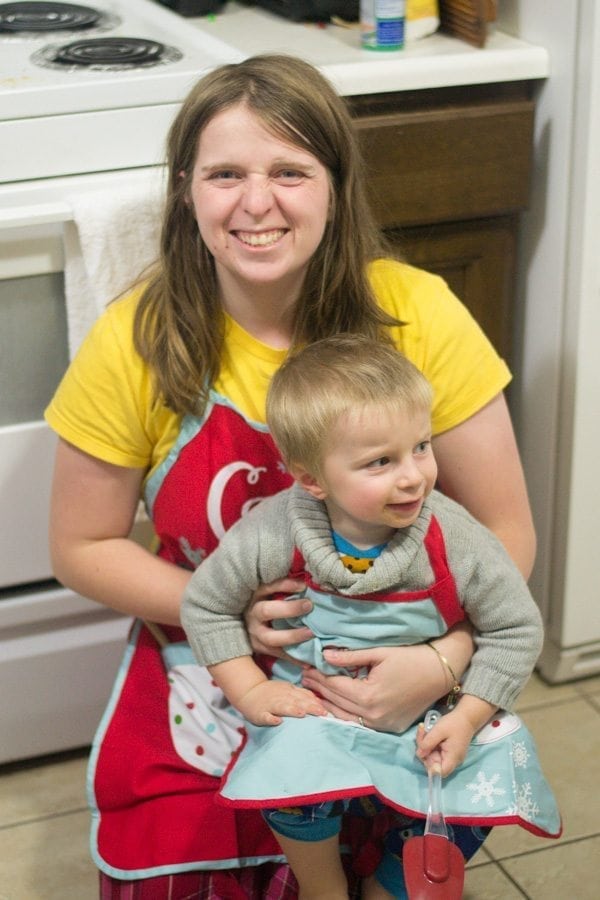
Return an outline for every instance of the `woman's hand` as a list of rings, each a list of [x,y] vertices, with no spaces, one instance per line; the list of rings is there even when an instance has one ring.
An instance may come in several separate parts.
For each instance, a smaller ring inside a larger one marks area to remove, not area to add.
[[[339,719],[361,721],[368,727],[381,731],[402,732],[412,724],[444,691],[445,682],[438,666],[428,664],[433,663],[431,650],[420,645],[394,648],[387,647],[356,651],[339,651],[327,650],[324,655],[329,663],[346,667],[371,667],[367,677],[354,679],[344,675],[336,676],[327,676],[315,669],[307,669],[303,675],[302,685],[319,694],[326,709]]]
[[[401,646],[352,651],[327,649],[324,654],[329,663],[342,667],[371,667],[368,676],[363,679],[354,679],[344,675],[327,676],[311,668],[303,673],[302,685],[321,696],[324,707],[339,719],[361,721],[366,726],[380,731],[402,732],[451,688],[448,673],[438,657],[428,645]],[[436,646],[449,659],[458,678],[462,677],[473,652],[473,644],[469,627],[461,623],[445,636],[436,640]]]
[[[305,585],[303,581],[286,578],[264,585],[257,589],[245,614],[245,623],[254,652],[289,659],[281,648],[306,641],[314,635],[309,628],[277,629],[273,628],[271,623],[276,619],[292,618],[309,612],[312,607],[311,601],[301,598],[292,600],[282,599],[273,599],[274,595],[291,595],[304,591]]]

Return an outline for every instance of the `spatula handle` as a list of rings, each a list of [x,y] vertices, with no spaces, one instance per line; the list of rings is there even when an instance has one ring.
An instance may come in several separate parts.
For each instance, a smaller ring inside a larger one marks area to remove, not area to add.
[[[438,762],[428,768],[428,780],[429,802],[425,830],[425,835],[430,834],[434,834],[448,839],[448,833],[442,810],[441,794],[442,778]],[[429,710],[425,717],[424,724],[426,731],[430,731],[438,720],[441,718],[441,713],[437,710]]]
[[[443,837],[448,838],[448,832],[442,810],[441,799],[441,774],[430,769],[428,774],[429,788],[429,805],[424,834],[434,834]]]

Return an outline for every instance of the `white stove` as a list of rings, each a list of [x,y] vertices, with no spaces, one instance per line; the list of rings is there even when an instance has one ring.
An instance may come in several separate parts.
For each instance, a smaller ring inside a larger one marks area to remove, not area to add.
[[[238,53],[152,0],[85,0],[80,4],[52,4],[39,30],[42,4],[0,2],[0,509],[0,679],[7,702],[0,704],[0,763],[89,743],[102,713],[125,644],[129,620],[66,589],[53,580],[48,550],[47,522],[55,438],[43,421],[43,411],[68,363],[67,293],[66,289],[67,235],[77,228],[77,201],[90,196],[99,209],[107,198],[127,196],[132,189],[146,196],[155,181],[162,182],[166,132],[189,89],[208,69],[241,59]],[[76,28],[64,14],[74,10],[83,17]],[[24,16],[29,27],[19,32]],[[104,231],[116,232],[111,222]]]
[[[91,0],[91,4],[0,3],[0,183],[152,165],[162,160],[165,133],[180,101],[202,73],[224,62],[238,61],[242,56],[221,41],[192,27],[181,17],[152,0]],[[28,30],[28,21],[40,27],[39,7],[56,8],[41,31]],[[80,12],[72,28],[61,10]]]

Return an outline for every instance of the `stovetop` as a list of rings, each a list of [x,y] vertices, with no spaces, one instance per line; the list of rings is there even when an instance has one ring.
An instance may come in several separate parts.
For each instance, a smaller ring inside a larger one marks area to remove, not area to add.
[[[76,6],[93,9],[93,16],[79,32],[59,17],[55,20],[60,27],[18,33],[0,29],[0,209],[18,207],[42,195],[54,198],[63,192],[59,179],[160,166],[164,160],[164,145],[169,126],[187,92],[202,74],[223,63],[240,61],[244,55],[216,38],[191,26],[185,18],[151,0],[85,0]],[[123,55],[133,52],[135,66],[123,60]],[[37,4],[27,4],[27,12],[36,14]],[[98,39],[108,42],[99,55]]]
[[[152,105],[180,101],[203,72],[219,64],[238,60],[242,57],[218,39],[191,27],[182,17],[151,0],[93,0],[80,4],[54,4],[66,13],[74,10],[83,16],[83,28],[70,27],[69,18],[59,12],[41,25],[42,31],[14,31],[29,15],[39,28],[38,3],[0,3],[0,121]],[[3,6],[7,15],[2,19]]]

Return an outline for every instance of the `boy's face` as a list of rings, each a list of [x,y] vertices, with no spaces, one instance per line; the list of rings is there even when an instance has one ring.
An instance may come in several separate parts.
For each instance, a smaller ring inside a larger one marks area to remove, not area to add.
[[[367,406],[341,419],[329,439],[322,466],[322,476],[310,485],[302,478],[301,482],[315,496],[325,500],[333,529],[356,546],[364,548],[388,541],[394,531],[412,525],[419,515],[424,501],[435,485],[437,469],[431,445],[431,421],[429,411],[414,413],[372,406]]]

